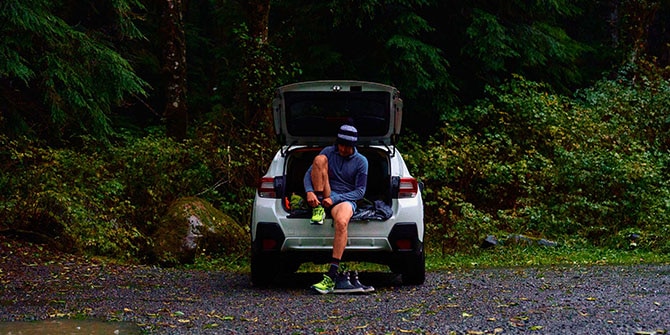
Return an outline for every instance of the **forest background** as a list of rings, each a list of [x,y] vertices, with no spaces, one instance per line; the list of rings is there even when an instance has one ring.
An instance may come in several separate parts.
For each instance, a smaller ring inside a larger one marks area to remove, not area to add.
[[[70,251],[144,262],[158,224],[171,202],[190,195],[206,199],[246,228],[256,184],[278,147],[271,128],[270,105],[276,86],[299,81],[323,79],[351,79],[381,82],[398,87],[405,102],[404,132],[399,145],[414,176],[423,181],[429,253],[472,252],[486,236],[520,234],[557,241],[563,245],[629,248],[633,239],[637,248],[663,254],[670,254],[670,2],[646,0],[439,1],[435,0],[245,1],[223,0],[2,0],[0,8],[0,232],[51,240]]]

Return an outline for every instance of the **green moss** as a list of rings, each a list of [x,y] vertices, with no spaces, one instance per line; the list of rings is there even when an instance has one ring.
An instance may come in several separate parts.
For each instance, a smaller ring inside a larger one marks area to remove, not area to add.
[[[217,209],[208,201],[194,197],[185,197],[177,200],[169,206],[166,214],[160,222],[154,238],[154,252],[159,262],[165,265],[186,264],[193,263],[197,254],[220,255],[238,253],[245,249],[246,231],[229,216]]]

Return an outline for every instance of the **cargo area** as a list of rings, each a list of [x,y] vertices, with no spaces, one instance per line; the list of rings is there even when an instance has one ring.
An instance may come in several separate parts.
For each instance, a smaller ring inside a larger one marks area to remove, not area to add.
[[[380,200],[389,205],[391,204],[391,181],[389,161],[389,153],[385,150],[377,148],[367,147],[360,147],[356,149],[368,159],[368,181],[366,189],[365,200],[371,202]],[[288,152],[286,160],[287,161],[284,172],[285,180],[284,196],[289,196],[294,193],[299,195],[305,197],[303,182],[304,175],[311,164],[315,156],[320,152],[321,148],[301,148]]]

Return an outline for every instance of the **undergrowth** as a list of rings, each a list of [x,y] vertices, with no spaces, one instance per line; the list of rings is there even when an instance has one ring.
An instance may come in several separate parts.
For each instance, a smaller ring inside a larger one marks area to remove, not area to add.
[[[617,80],[605,79],[571,97],[555,94],[548,86],[518,77],[502,86],[489,88],[487,97],[467,107],[443,113],[442,129],[426,140],[405,133],[399,147],[410,170],[425,186],[422,191],[425,208],[425,233],[429,249],[428,268],[487,264],[491,266],[580,262],[633,262],[635,258],[663,261],[670,253],[670,112],[670,82],[663,79],[623,73]],[[192,138],[182,142],[171,141],[160,128],[141,135],[120,132],[112,143],[102,143],[89,137],[76,138],[65,147],[54,147],[25,138],[12,138],[0,133],[0,231],[30,234],[79,253],[142,261],[152,244],[151,236],[170,203],[182,197],[202,197],[242,224],[249,223],[256,183],[265,170],[278,146],[270,135],[257,130],[250,130],[224,119],[196,125]],[[553,251],[541,249],[526,253],[513,248],[480,250],[481,241],[488,235],[505,236],[516,234],[558,241],[564,246]],[[244,255],[230,263],[245,268]],[[636,244],[635,251],[628,251],[632,238]]]
[[[670,255],[635,249],[616,250],[587,246],[556,247],[526,246],[517,245],[512,246],[497,247],[489,249],[478,249],[474,251],[445,254],[428,250],[426,258],[426,268],[427,272],[495,268],[534,267],[614,266],[619,265],[624,266],[646,264],[670,264]],[[210,271],[228,271],[238,273],[250,273],[250,261],[249,256],[240,254],[217,258],[205,256],[198,257],[194,263],[183,268]],[[361,272],[390,272],[389,268],[384,265],[369,263],[354,262],[347,265]],[[297,272],[306,273],[322,273],[327,270],[327,266],[322,264],[304,263]]]

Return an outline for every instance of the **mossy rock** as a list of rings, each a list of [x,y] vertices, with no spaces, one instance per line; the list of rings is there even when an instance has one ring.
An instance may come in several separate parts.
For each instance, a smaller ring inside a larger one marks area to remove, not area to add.
[[[193,263],[197,254],[224,255],[242,252],[247,248],[248,233],[240,224],[205,200],[194,197],[185,197],[177,200],[169,206],[166,214],[160,222],[157,230],[153,237],[154,245],[154,254],[158,262],[165,266],[173,266],[179,264],[188,264]]]

